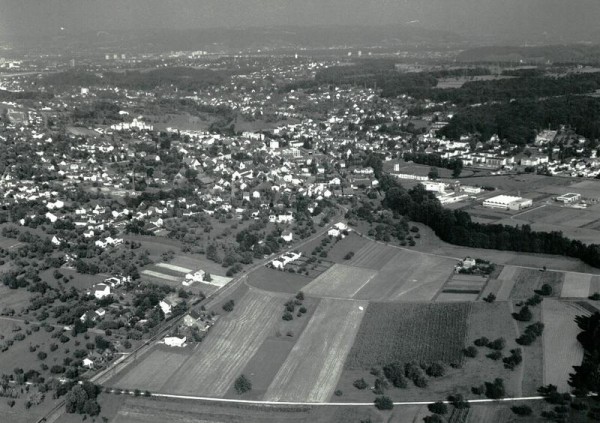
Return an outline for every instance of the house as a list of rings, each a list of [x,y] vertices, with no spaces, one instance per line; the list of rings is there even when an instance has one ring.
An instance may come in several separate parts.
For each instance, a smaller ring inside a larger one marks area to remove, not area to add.
[[[468,257],[466,257],[462,262],[462,266],[463,268],[468,269],[476,265],[476,260],[472,258]]]
[[[95,298],[100,299],[101,299],[111,294],[111,290],[109,285],[102,283],[100,283],[93,286],[92,291]]]
[[[86,357],[87,358],[84,358],[82,363],[83,367],[90,369],[94,367],[94,361]]]
[[[163,300],[162,299],[159,303],[159,306],[163,312],[165,316],[170,314],[172,310],[172,305],[167,302]]]
[[[174,347],[181,347],[185,346],[186,338],[186,337],[181,338],[177,337],[165,337],[164,340],[165,345],[171,346]]]
[[[193,273],[189,273],[185,275],[185,280],[181,283],[185,286],[189,286],[195,282],[202,282],[206,273],[202,270],[199,270]]]
[[[292,242],[293,238],[293,233],[290,231],[286,231],[282,233],[281,238],[286,242]]]
[[[330,236],[335,237],[339,237],[341,233],[337,228],[332,228],[328,230],[327,234]]]

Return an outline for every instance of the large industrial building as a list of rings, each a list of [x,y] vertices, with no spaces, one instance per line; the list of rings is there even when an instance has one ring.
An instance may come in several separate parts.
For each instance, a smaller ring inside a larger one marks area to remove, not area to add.
[[[483,207],[494,208],[512,210],[518,210],[530,207],[532,206],[532,200],[516,196],[503,195],[499,195],[488,199],[483,202]]]

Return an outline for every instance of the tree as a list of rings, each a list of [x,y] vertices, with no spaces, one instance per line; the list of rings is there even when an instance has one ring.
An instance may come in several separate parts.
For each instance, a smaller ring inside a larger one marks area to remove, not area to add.
[[[392,363],[383,367],[383,371],[386,378],[391,382],[394,387],[399,388],[407,388],[407,383],[406,379],[404,375],[404,370],[401,364],[396,363]]]
[[[246,392],[251,390],[252,389],[252,385],[249,379],[244,376],[246,375],[240,375],[236,380],[234,384],[234,388],[236,392],[240,395],[244,394]]]
[[[438,169],[437,167],[431,167],[429,173],[428,171],[428,175],[429,179],[435,180],[439,178],[439,174]]]
[[[512,315],[515,320],[522,321],[530,321],[533,317],[531,312],[528,306],[523,306],[518,313],[512,313]]]
[[[448,409],[447,405],[441,401],[439,401],[428,405],[428,410],[433,413],[443,415],[447,413]]]
[[[379,396],[374,400],[374,404],[377,409],[382,410],[389,410],[393,409],[394,406],[393,402],[389,397],[385,396]]]
[[[515,406],[511,407],[511,411],[512,410],[514,414],[521,416],[528,416],[532,414],[532,408],[526,405],[522,405],[520,406]]]
[[[368,386],[367,382],[363,379],[365,378],[360,378],[362,379],[358,379],[353,382],[353,386],[360,390],[363,390],[367,388]]]
[[[492,383],[488,382],[485,383],[485,394],[488,398],[493,399],[497,399],[505,397],[505,389],[503,379],[497,377]]]
[[[434,415],[424,417],[423,420],[424,423],[444,423],[444,421],[442,417],[439,416],[441,415],[436,414],[432,414]]]

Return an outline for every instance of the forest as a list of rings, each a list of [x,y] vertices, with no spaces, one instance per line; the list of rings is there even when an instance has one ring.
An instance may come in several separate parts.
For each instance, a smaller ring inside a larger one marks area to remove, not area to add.
[[[571,375],[570,384],[581,394],[586,394],[590,392],[600,392],[600,313],[596,312],[589,316],[580,315],[575,318],[576,322],[581,330],[577,338],[586,352],[581,366],[574,366],[575,373]]]
[[[465,108],[452,117],[448,125],[438,131],[438,135],[453,139],[459,139],[461,135],[472,134],[479,134],[480,139],[487,140],[494,134],[514,145],[525,145],[534,141],[537,131],[547,128],[557,129],[562,125],[567,125],[574,129],[577,133],[587,138],[595,139],[600,137],[600,98],[581,96],[568,96],[559,98],[551,98],[543,100],[527,99],[519,100],[501,104],[493,104],[476,107]]]

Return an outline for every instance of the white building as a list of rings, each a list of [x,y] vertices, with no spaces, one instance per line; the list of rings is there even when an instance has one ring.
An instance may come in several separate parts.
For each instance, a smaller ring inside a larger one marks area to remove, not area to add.
[[[516,196],[503,195],[499,195],[488,199],[483,202],[483,207],[493,208],[513,210],[518,210],[530,207],[532,206],[532,200]]]
[[[566,204],[574,203],[580,200],[581,198],[581,194],[575,193],[566,193],[566,194],[556,197],[556,201],[562,202]]]
[[[186,338],[186,337],[181,338],[177,337],[165,337],[164,340],[165,345],[171,346],[174,347],[181,347],[185,346]]]

